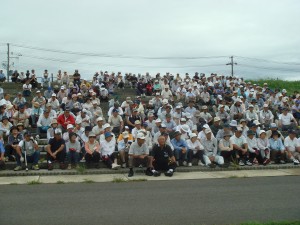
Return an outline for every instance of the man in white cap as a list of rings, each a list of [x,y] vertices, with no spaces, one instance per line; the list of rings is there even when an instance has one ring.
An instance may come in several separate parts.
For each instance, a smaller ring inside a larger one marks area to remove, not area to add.
[[[63,86],[62,85],[58,93],[57,94],[57,98],[60,103],[62,103],[62,101],[66,96],[67,98],[67,92],[65,91],[65,87]]]
[[[238,98],[232,106],[231,105],[230,111],[231,119],[238,120],[243,118],[244,114],[243,115],[243,110],[241,106],[242,101],[239,99]]]
[[[202,108],[203,111],[200,113],[200,117],[203,118],[206,122],[207,123],[209,124],[212,120],[213,118],[209,112],[208,111],[208,106],[204,105]]]
[[[169,87],[169,85],[165,85],[164,90],[162,90],[161,95],[163,99],[170,99],[168,100],[173,101],[173,95]]]
[[[65,146],[65,142],[63,138],[62,140],[62,132],[60,128],[56,128],[54,132],[54,138],[50,139],[49,143],[46,147],[47,154],[48,170],[52,170],[53,168],[53,162],[57,160],[60,164],[60,168],[63,169],[65,169],[65,165],[64,163],[66,155]]]
[[[51,104],[52,109],[57,110],[59,109],[60,105],[58,99],[56,98],[56,94],[54,93],[52,94],[50,99],[48,99],[48,103],[46,104]]]
[[[102,117],[98,117],[96,120],[96,124],[93,128],[92,131],[96,136],[97,140],[100,136],[100,135],[104,133],[103,124],[104,121]]]
[[[73,133],[74,126],[72,124],[68,124],[67,126],[67,130],[64,134],[63,132],[63,136],[62,136],[66,143],[69,141],[69,134],[72,133]]]
[[[241,166],[245,166],[245,164],[249,165],[253,165],[252,164],[248,159],[248,144],[246,139],[245,136],[242,135],[243,130],[242,129],[240,126],[237,126],[237,127],[234,134],[230,139],[232,141],[233,147],[234,152],[235,150],[235,155],[237,159],[238,161],[239,159],[239,165]]]
[[[122,134],[122,141],[121,139],[118,143],[118,149],[120,156],[122,164],[121,165],[122,168],[126,168],[126,163],[128,160],[128,155],[129,149],[133,141],[129,139],[129,135],[128,131],[124,131]]]
[[[46,104],[46,100],[45,99],[42,95],[41,91],[39,90],[36,91],[36,95],[32,100],[32,104],[35,104],[33,103],[38,102],[43,109],[45,104]]]
[[[135,122],[135,126],[132,130],[131,132],[134,139],[135,140],[139,131],[142,129],[141,121],[140,120],[136,120]]]
[[[92,115],[92,123],[95,124],[96,120],[98,117],[102,117],[103,119],[103,112],[100,106],[97,105],[97,101],[92,101],[92,103],[93,107],[90,110],[90,111]]]
[[[273,123],[274,117],[273,113],[269,110],[269,106],[268,104],[264,104],[263,107],[264,108],[260,111],[259,116],[261,124],[266,128],[269,128],[271,123]]]
[[[155,125],[154,114],[151,112],[148,113],[148,119],[144,122],[147,123],[148,126],[147,126],[146,130],[151,131],[152,131],[152,129]]]
[[[135,166],[141,165],[146,165],[147,167],[146,171],[146,175],[151,176],[158,176],[159,174],[153,167],[152,163],[153,159],[150,155],[149,157],[149,151],[148,147],[145,143],[145,138],[144,134],[140,132],[137,136],[137,140],[133,143],[131,145],[129,151],[129,170],[128,177],[132,177],[134,175],[133,168]]]
[[[218,155],[217,152],[218,148],[217,139],[212,136],[212,131],[209,129],[205,129],[205,137],[201,142],[203,146],[204,150],[204,154],[203,157],[205,165],[209,167],[215,167],[215,164],[214,166],[213,162],[217,164],[222,166],[224,164],[224,160],[223,157]]]
[[[251,103],[248,108],[248,109],[245,114],[245,118],[248,124],[254,121],[254,120],[258,120],[258,115],[256,111],[254,111],[254,107]]]
[[[177,90],[176,89],[176,93],[177,101],[183,100],[185,97],[185,95],[187,91],[184,87],[184,83],[181,83]]]

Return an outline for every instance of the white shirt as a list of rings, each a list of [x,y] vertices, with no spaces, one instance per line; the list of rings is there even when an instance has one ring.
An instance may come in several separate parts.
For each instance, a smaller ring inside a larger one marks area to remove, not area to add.
[[[279,115],[279,120],[281,120],[282,125],[289,125],[291,124],[291,120],[295,119],[294,118],[292,114],[291,113],[287,113],[287,115],[284,115],[283,113]]]
[[[295,148],[300,146],[297,138],[294,138],[292,141],[291,138],[288,136],[287,136],[284,141],[284,146],[290,151],[294,151],[297,149]]]
[[[103,156],[106,155],[111,155],[115,150],[115,145],[114,136],[113,139],[109,142],[105,140],[103,142],[102,140],[100,144],[101,148],[100,151]]]

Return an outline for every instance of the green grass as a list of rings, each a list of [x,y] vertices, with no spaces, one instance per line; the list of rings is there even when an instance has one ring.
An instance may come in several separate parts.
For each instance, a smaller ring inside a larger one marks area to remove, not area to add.
[[[269,87],[273,90],[276,88],[279,88],[280,90],[285,89],[287,90],[288,95],[290,95],[294,93],[294,91],[299,91],[300,85],[300,81],[289,81],[277,79],[260,79],[258,80],[245,80],[245,82],[250,82],[253,84],[257,84],[262,87],[264,83],[267,83]]]
[[[128,181],[123,178],[113,178],[112,182],[115,183],[119,183],[126,182]]]
[[[65,182],[60,180],[55,183],[57,184],[65,184]]]
[[[300,221],[282,221],[280,222],[267,222],[263,223],[257,222],[250,222],[242,223],[239,225],[300,225]]]
[[[42,183],[38,180],[35,180],[27,182],[28,185],[37,185]]]
[[[87,184],[91,183],[95,183],[95,181],[88,179],[84,179],[82,183],[87,183]]]
[[[77,167],[76,170],[77,172],[81,174],[85,173],[86,171],[86,166],[84,165],[79,165],[78,169]]]
[[[113,178],[112,182],[115,183],[131,182],[143,182],[148,180],[144,178],[135,179],[131,179],[117,178]]]

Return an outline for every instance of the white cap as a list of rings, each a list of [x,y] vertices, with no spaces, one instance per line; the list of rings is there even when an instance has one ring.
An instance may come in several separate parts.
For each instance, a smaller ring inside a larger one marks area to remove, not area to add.
[[[159,119],[159,118],[155,120],[155,123],[161,123],[162,122],[161,119]]]
[[[55,97],[56,97],[56,94],[54,93],[50,96]]]
[[[190,136],[190,138],[196,137],[198,136],[194,133],[192,133],[188,136]]]
[[[145,139],[145,137],[143,133],[141,132],[140,131],[137,135],[137,139]]]
[[[103,129],[105,129],[110,127],[112,126],[108,123],[106,123],[105,125],[104,123]]]
[[[205,132],[205,134],[211,133],[212,132],[211,129],[206,129]]]
[[[63,131],[59,128],[58,128],[56,129],[55,130],[55,134],[61,134],[62,132]]]
[[[101,117],[99,117],[95,120],[98,122],[99,121],[103,121],[103,118]]]
[[[259,135],[263,134],[261,133],[266,133],[266,131],[264,130],[260,130]]]
[[[73,129],[75,127],[71,124],[68,124],[67,127],[67,129]]]
[[[208,124],[206,124],[202,126],[204,127],[202,128],[209,129],[210,128]]]
[[[181,128],[185,133],[189,132],[189,126],[186,124],[185,124],[181,126]]]

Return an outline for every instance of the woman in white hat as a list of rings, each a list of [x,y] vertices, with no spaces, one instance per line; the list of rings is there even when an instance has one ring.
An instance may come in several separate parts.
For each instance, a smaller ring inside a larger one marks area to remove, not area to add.
[[[58,127],[58,123],[56,119],[52,119],[50,126],[51,126],[47,131],[47,139],[48,141],[52,138],[54,137],[54,133],[55,129],[59,128]]]
[[[203,157],[204,149],[203,145],[202,145],[197,137],[197,134],[191,132],[190,137],[187,141],[188,148],[193,152],[192,158],[193,157],[198,159],[198,165],[204,165]]]

